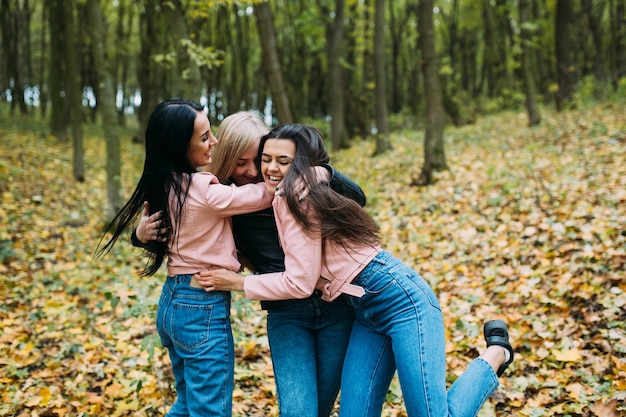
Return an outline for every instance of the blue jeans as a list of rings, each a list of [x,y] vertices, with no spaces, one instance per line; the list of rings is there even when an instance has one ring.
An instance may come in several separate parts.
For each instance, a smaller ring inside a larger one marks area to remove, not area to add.
[[[475,416],[485,401],[498,386],[498,379],[495,372],[487,362],[478,357],[446,392],[446,369],[444,327],[440,306],[433,291],[420,275],[387,252],[382,250],[353,282],[365,288],[366,294],[360,298],[348,296],[348,303],[355,309],[356,317],[344,365],[341,389],[340,417],[359,417],[380,416],[385,397],[392,377],[397,369],[407,413],[410,417]]]
[[[157,312],[157,329],[162,343],[168,350],[176,383],[177,399],[167,415],[171,417],[209,417],[230,417],[232,413],[232,394],[234,382],[234,348],[230,320],[230,292],[207,292],[189,285],[191,275],[177,275],[166,279],[159,302]]]
[[[307,299],[272,302],[264,302],[264,308],[268,308],[267,325],[269,342],[273,364],[278,395],[279,413],[281,417],[328,417],[332,410],[339,391],[342,367],[354,319],[354,311],[347,305],[345,297],[341,297],[332,303],[324,302],[317,292]]]

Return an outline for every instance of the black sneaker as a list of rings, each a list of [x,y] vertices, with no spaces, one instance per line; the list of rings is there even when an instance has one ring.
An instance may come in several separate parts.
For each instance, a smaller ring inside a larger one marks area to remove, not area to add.
[[[484,324],[484,335],[487,346],[497,345],[506,349],[510,354],[509,360],[502,364],[497,371],[498,378],[500,377],[512,362],[514,357],[514,352],[512,346],[509,341],[508,328],[505,322],[501,320],[491,320]]]

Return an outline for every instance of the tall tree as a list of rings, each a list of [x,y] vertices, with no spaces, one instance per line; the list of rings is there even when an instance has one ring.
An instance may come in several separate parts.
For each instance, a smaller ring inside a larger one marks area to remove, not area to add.
[[[532,56],[533,34],[531,22],[529,22],[529,17],[531,4],[531,0],[519,0],[520,26],[521,30],[520,39],[522,46],[522,71],[524,79],[524,83],[526,100],[526,107],[528,115],[529,125],[533,126],[540,124],[540,115],[538,107],[536,89],[532,66]]]
[[[78,41],[75,14],[76,4],[75,0],[64,0],[62,8],[66,43],[66,50],[64,56],[66,70],[63,77],[63,85],[68,98],[68,104],[69,118],[72,135],[73,155],[73,174],[76,181],[83,182],[85,179],[84,148],[83,140],[82,119],[82,94],[80,86],[79,70]]]
[[[162,10],[164,14],[166,24],[168,29],[167,32],[172,38],[172,48],[171,55],[175,56],[174,65],[170,66],[169,78],[172,83],[170,89],[174,96],[183,97],[199,102],[201,89],[200,71],[197,62],[193,57],[195,48],[194,44],[189,38],[188,26],[185,17],[185,10],[180,0],[170,0],[166,2],[162,2]]]
[[[384,0],[376,0],[375,5],[375,22],[374,45],[375,79],[375,103],[376,125],[377,129],[374,155],[379,155],[392,148],[389,134],[386,86],[385,55],[385,4]]]
[[[67,43],[65,32],[65,26],[63,8],[65,3],[61,0],[48,0],[47,5],[49,10],[48,15],[49,20],[50,46],[49,67],[55,69],[48,72],[48,83],[50,103],[50,126],[51,134],[61,141],[68,141],[67,128],[69,124],[69,111],[67,103],[68,99],[64,93],[63,76],[66,71],[66,64],[63,53]]]
[[[593,69],[593,74],[597,81],[601,83],[606,80],[606,73],[604,67],[604,59],[603,30],[602,19],[605,9],[605,2],[599,2],[591,0],[582,0],[581,5],[587,18],[588,26],[592,41],[591,55],[589,62]]]
[[[573,66],[570,55],[570,50],[571,37],[570,29],[573,22],[572,0],[557,0],[555,20],[555,48],[558,90],[556,96],[556,107],[557,111],[562,111],[571,98],[574,88],[574,84],[575,80]]]
[[[345,55],[346,67],[346,113],[350,115],[346,119],[346,128],[350,137],[358,136],[364,138],[369,135],[369,115],[368,101],[363,93],[364,87],[367,83],[365,79],[365,71],[361,70],[365,64],[370,65],[372,60],[368,58],[369,51],[368,47],[371,38],[369,26],[366,22],[368,4],[364,2],[348,2],[348,12],[346,16],[348,30],[346,34],[346,51]]]
[[[272,102],[276,110],[279,123],[289,123],[295,121],[292,111],[289,95],[283,77],[278,50],[272,14],[268,1],[254,2],[254,7],[262,50],[264,67],[267,74],[267,78],[272,96]]]
[[[98,98],[99,106],[102,117],[102,123],[105,127],[104,132],[106,143],[106,172],[108,204],[108,219],[112,220],[114,216],[122,207],[121,184],[121,174],[120,143],[117,126],[115,94],[112,82],[111,69],[108,64],[114,60],[107,60],[106,53],[107,48],[104,43],[106,39],[101,8],[99,0],[88,0],[87,6],[88,10],[90,36],[91,40],[91,50],[96,71],[97,81],[100,85]]]
[[[111,71],[113,78],[112,82],[114,87],[119,89],[121,106],[116,110],[118,115],[118,122],[120,126],[125,126],[125,110],[130,106],[132,94],[129,94],[127,83],[129,78],[131,59],[131,48],[129,40],[133,24],[135,7],[126,0],[118,2],[117,8],[117,20],[115,34],[115,43],[118,47],[114,49],[114,65]]]
[[[137,79],[139,86],[141,97],[141,103],[137,110],[137,115],[139,126],[137,134],[134,138],[135,142],[139,142],[143,143],[145,135],[145,130],[151,113],[161,98],[160,91],[161,67],[154,62],[154,57],[161,49],[161,40],[159,28],[159,16],[158,9],[159,0],[142,0],[142,13],[140,14],[139,25],[140,50],[137,62]]]
[[[52,107],[51,127],[52,133],[62,140],[67,140],[67,127],[70,126],[72,134],[73,156],[72,165],[74,178],[81,183],[85,178],[84,154],[82,124],[82,98],[79,79],[77,36],[74,12],[76,8],[75,0],[48,0],[50,24],[51,54],[50,67],[57,69],[50,72],[50,91]]]
[[[612,31],[611,48],[611,54],[612,82],[614,90],[618,90],[619,80],[626,75],[626,50],[626,0],[611,0],[610,10]]]
[[[7,77],[10,81],[8,87],[11,91],[11,114],[18,107],[21,114],[28,114],[28,109],[24,100],[25,84],[24,79],[28,74],[29,64],[31,57],[28,53],[28,43],[24,41],[29,39],[29,26],[31,10],[30,9],[29,1],[20,1],[0,0],[0,33],[2,37],[2,50],[4,54],[3,60]]]
[[[397,16],[397,10],[393,1],[388,1],[389,15],[389,29],[391,41],[391,58],[390,62],[391,72],[391,90],[390,94],[391,98],[391,113],[399,113],[402,109],[403,88],[404,84],[402,83],[403,77],[400,76],[401,47],[406,36],[406,30],[409,26],[408,23],[411,17],[411,13],[408,13],[408,6],[405,5],[404,12]]]
[[[39,86],[40,95],[39,99],[40,107],[40,116],[43,118],[46,114],[48,103],[48,87],[45,82],[47,69],[46,60],[46,54],[41,53],[39,56],[39,73],[35,82],[37,86]],[[40,51],[44,51],[49,50],[47,40],[46,33],[50,33],[47,29],[48,21],[47,17],[48,7],[44,5],[42,8],[41,17],[40,47],[39,47]]]
[[[483,78],[487,85],[487,92],[489,97],[498,97],[506,91],[512,91],[512,83],[508,69],[509,55],[508,51],[511,49],[512,36],[509,21],[508,5],[505,0],[483,0],[484,44],[484,71]]]
[[[412,185],[428,185],[433,183],[433,172],[448,169],[445,156],[443,136],[444,126],[444,115],[442,97],[438,71],[438,58],[435,46],[435,38],[433,18],[433,0],[420,0],[419,4],[418,23],[420,46],[422,53],[422,67],[426,106],[426,121],[424,141],[424,161],[421,172],[418,178],[413,178]]]
[[[329,79],[327,96],[329,101],[331,121],[331,138],[333,149],[344,148],[348,146],[348,141],[345,120],[345,92],[343,68],[341,62],[343,55],[344,18],[345,0],[335,0],[335,16],[333,20],[332,27],[327,36],[328,44],[328,71]]]

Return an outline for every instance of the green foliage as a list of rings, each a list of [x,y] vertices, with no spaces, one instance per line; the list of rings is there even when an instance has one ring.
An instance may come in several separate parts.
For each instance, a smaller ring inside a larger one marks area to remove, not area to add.
[[[195,43],[188,39],[183,39],[179,41],[181,46],[185,49],[192,60],[200,67],[205,67],[208,69],[216,68],[224,64],[224,60],[223,62],[224,51],[217,50],[212,47],[204,47]]]

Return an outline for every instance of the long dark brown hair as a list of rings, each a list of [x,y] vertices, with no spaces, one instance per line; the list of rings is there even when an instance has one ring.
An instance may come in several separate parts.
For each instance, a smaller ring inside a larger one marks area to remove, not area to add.
[[[183,209],[192,175],[197,171],[189,162],[187,155],[189,144],[194,132],[194,125],[197,114],[203,111],[204,107],[193,101],[181,99],[171,99],[162,102],[156,106],[148,123],[145,136],[146,153],[142,175],[130,199],[114,218],[104,233],[112,232],[112,237],[102,246],[103,239],[96,250],[96,258],[103,256],[110,251],[120,236],[136,219],[142,209],[144,200],[149,202],[151,214],[162,210],[162,224],[168,231],[166,242],[152,241],[148,244],[148,261],[142,275],[152,275],[158,271],[168,252],[168,242],[176,238],[177,225],[170,224],[170,217],[178,220],[179,224],[183,213]],[[170,204],[170,193],[174,194],[174,204]]]
[[[380,242],[379,233],[379,227],[367,212],[356,202],[332,190],[328,184],[319,182],[311,168],[315,166],[320,166],[329,162],[329,157],[320,132],[312,126],[301,124],[285,124],[275,128],[266,135],[262,137],[259,148],[259,162],[265,142],[269,139],[281,139],[294,141],[296,148],[295,156],[283,181],[283,193],[290,211],[307,232],[320,230],[324,242],[330,241],[347,248],[352,244],[377,246]],[[300,180],[308,190],[306,205],[300,202],[300,194],[296,185]]]

